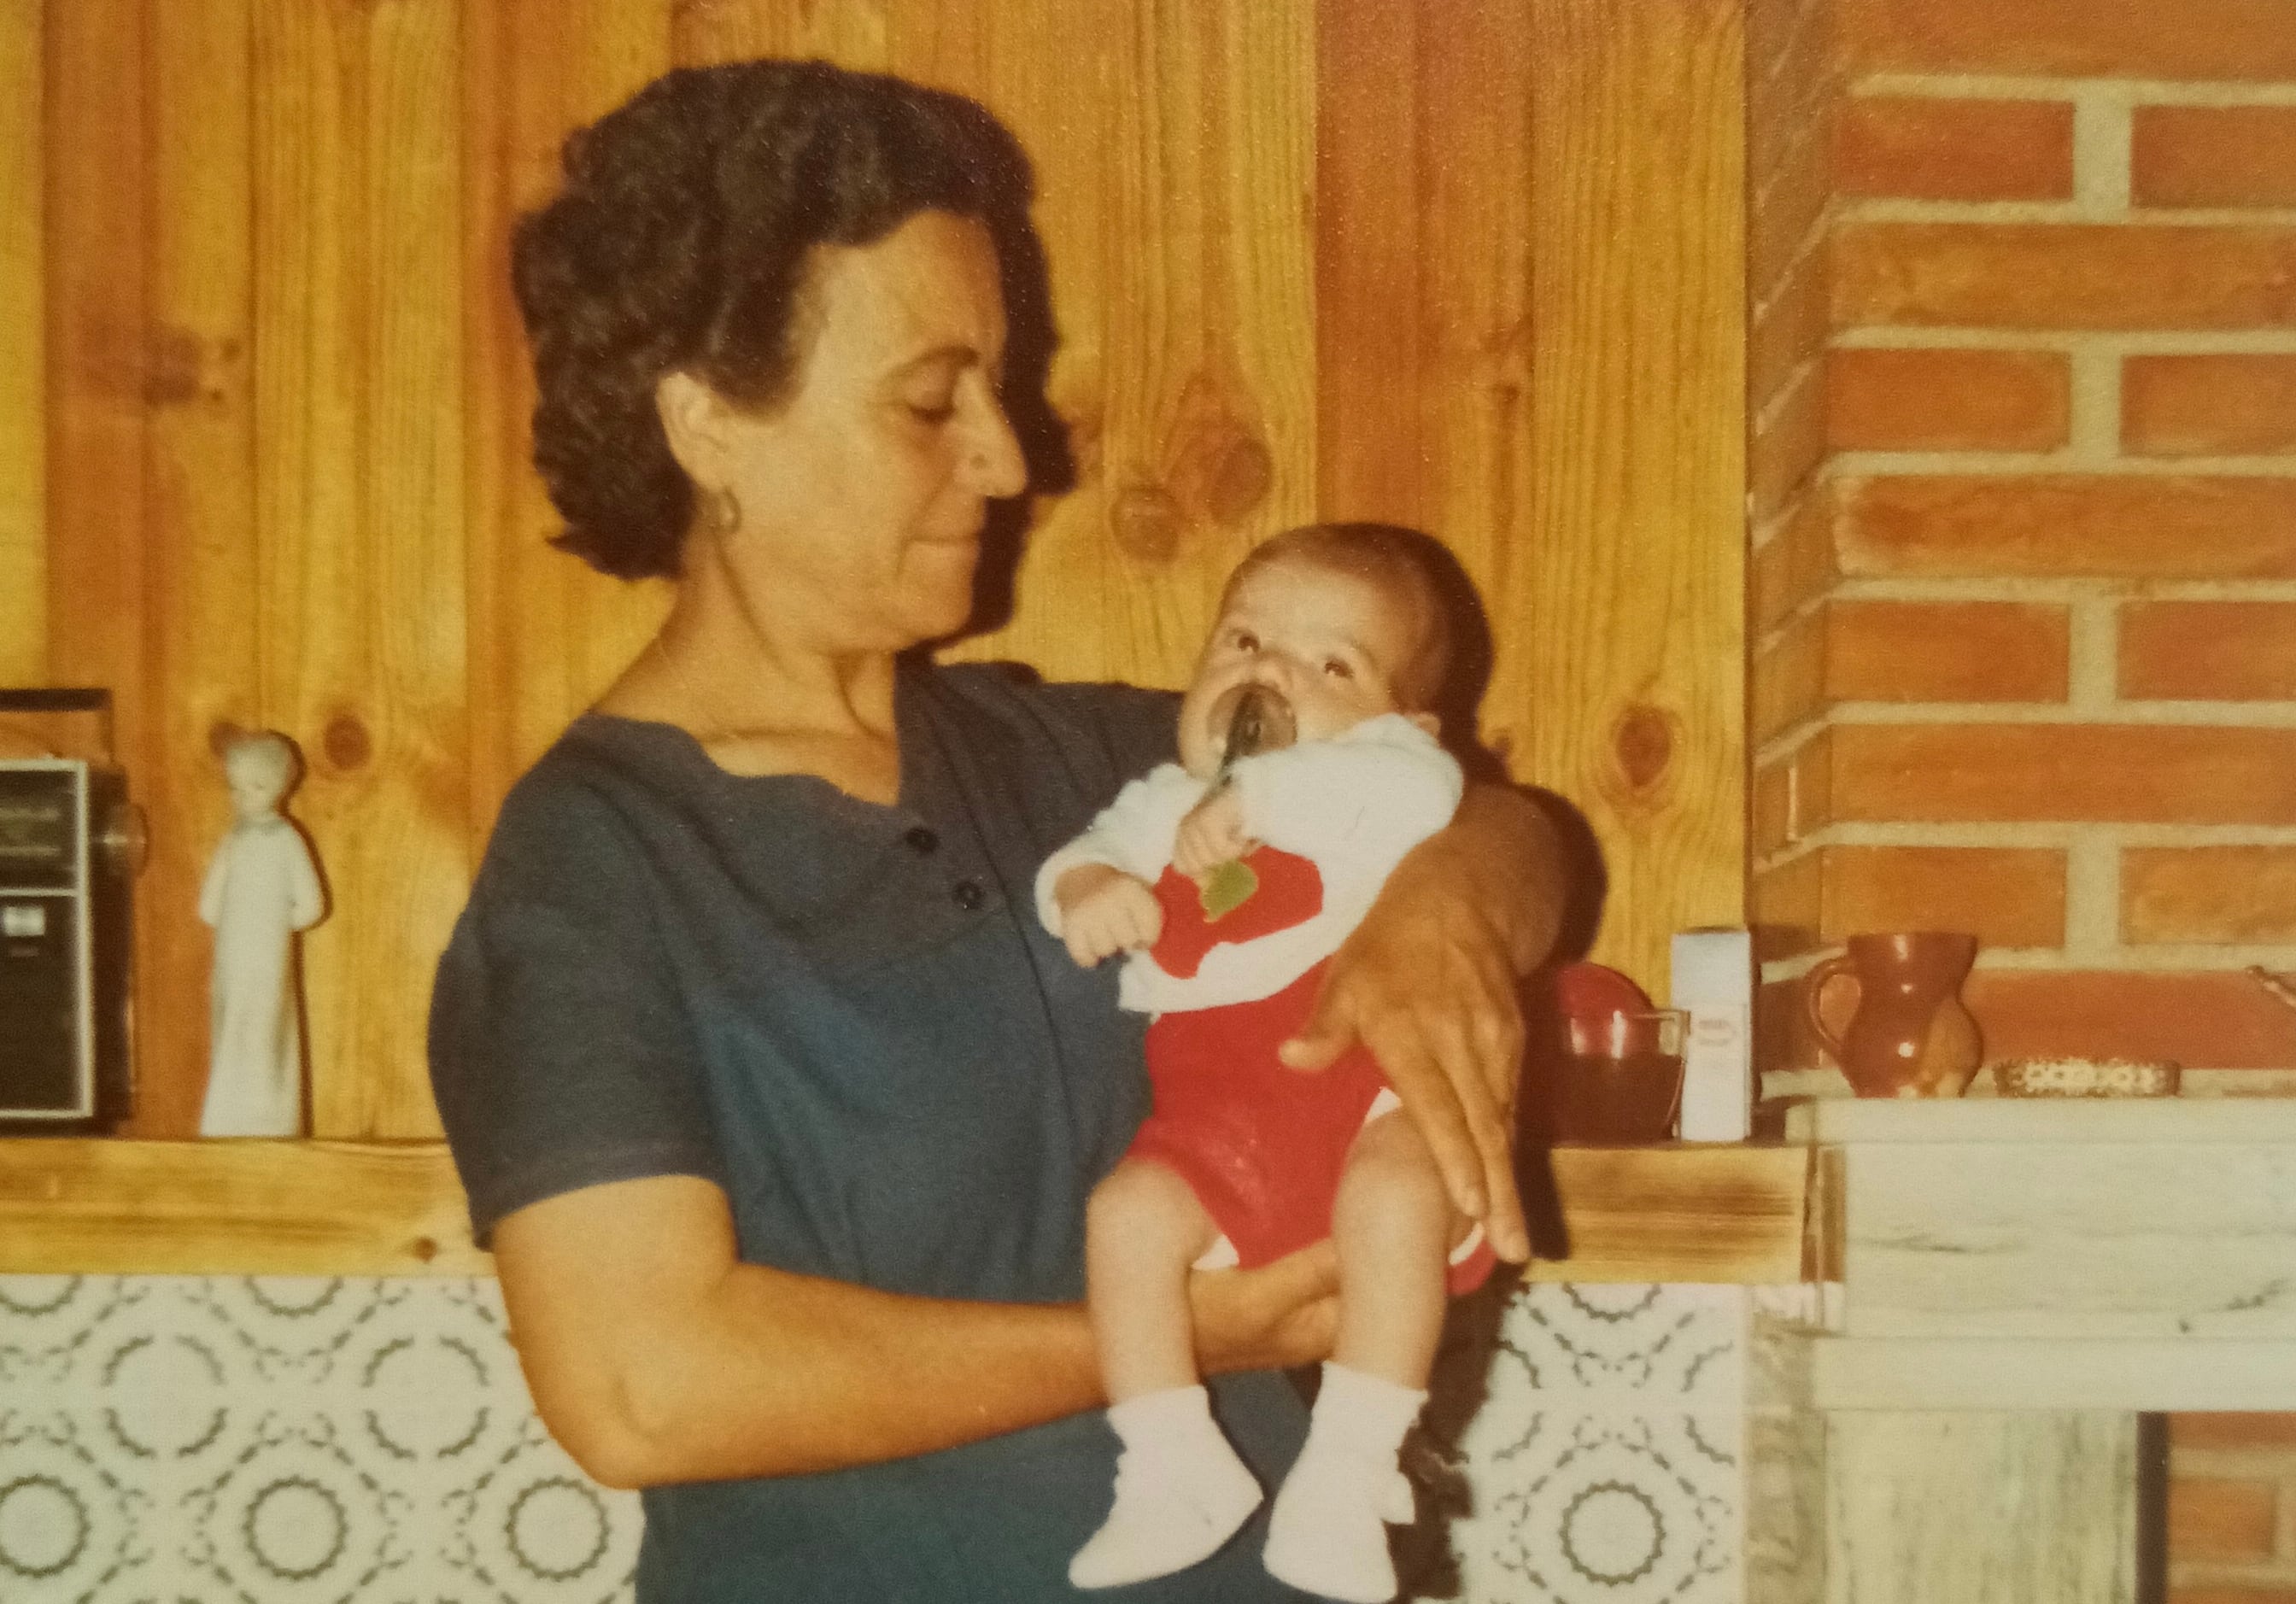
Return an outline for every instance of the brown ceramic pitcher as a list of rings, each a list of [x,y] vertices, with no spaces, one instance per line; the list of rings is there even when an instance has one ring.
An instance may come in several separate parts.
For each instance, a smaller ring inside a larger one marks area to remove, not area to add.
[[[1808,1017],[1818,1040],[1840,1064],[1857,1095],[1871,1097],[1945,1097],[1961,1095],[1980,1063],[1981,1046],[1976,1024],[1959,997],[1959,987],[1972,964],[1978,944],[1974,936],[1949,931],[1852,935],[1845,953],[1821,962],[1806,976],[1804,998]],[[1859,999],[1846,1030],[1837,1035],[1824,1017],[1822,1003],[1828,983],[1844,978],[1856,982]]]

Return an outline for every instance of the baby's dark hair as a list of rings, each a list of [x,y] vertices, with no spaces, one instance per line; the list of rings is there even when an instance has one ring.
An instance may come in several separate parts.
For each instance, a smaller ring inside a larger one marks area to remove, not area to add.
[[[1374,522],[1332,522],[1300,526],[1275,535],[1254,548],[1237,566],[1226,582],[1229,592],[1249,574],[1280,562],[1300,563],[1361,578],[1411,611],[1414,640],[1409,659],[1397,667],[1392,686],[1401,711],[1441,711],[1454,675],[1456,644],[1454,590],[1460,579],[1456,559],[1433,536],[1406,528]]]
[[[868,245],[928,209],[988,221],[1003,207],[1026,208],[1027,165],[1010,138],[977,103],[886,76],[856,73],[820,61],[752,61],[671,71],[564,143],[562,192],[519,223],[512,245],[512,283],[532,347],[538,393],[533,422],[535,462],[567,528],[555,543],[605,573],[628,577],[676,576],[693,507],[693,489],[671,454],[654,403],[656,385],[670,371],[688,371],[731,400],[766,408],[785,397],[805,349],[807,267],[816,245]]]

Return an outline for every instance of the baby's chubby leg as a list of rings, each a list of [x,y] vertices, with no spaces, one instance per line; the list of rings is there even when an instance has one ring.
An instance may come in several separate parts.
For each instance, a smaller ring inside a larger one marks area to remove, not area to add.
[[[1453,1208],[1431,1151],[1408,1119],[1392,1111],[1367,1123],[1351,1148],[1334,1209],[1333,1234],[1341,1264],[1341,1315],[1333,1361],[1325,1366],[1307,1443],[1279,1493],[1270,1520],[1265,1562],[1276,1577],[1304,1591],[1371,1604],[1393,1598],[1398,1584],[1386,1543],[1385,1518],[1408,1518],[1408,1510],[1396,1508],[1397,1456],[1403,1437],[1420,1411],[1444,1318],[1447,1252],[1469,1227]]]
[[[1107,1417],[1121,1444],[1111,1513],[1070,1561],[1069,1579],[1078,1588],[1110,1588],[1169,1574],[1205,1559],[1233,1534],[1261,1501],[1261,1489],[1214,1422],[1195,1364],[1187,1286],[1190,1267],[1217,1238],[1217,1228],[1185,1181],[1163,1164],[1127,1158],[1095,1190],[1087,1211],[1086,1268],[1088,1308],[1111,1405]]]
[[[1333,1235],[1341,1268],[1341,1303],[1333,1361],[1349,1369],[1411,1389],[1424,1387],[1437,1350],[1447,1300],[1446,1283],[1448,1252],[1471,1226],[1454,1208],[1431,1149],[1406,1115],[1393,1110],[1367,1123],[1351,1147],[1333,1212]]]
[[[1119,1404],[1148,1393],[1193,1385],[1200,1379],[1194,1357],[1187,1281],[1190,1268],[1217,1238],[1218,1230],[1186,1182],[1170,1167],[1152,1160],[1133,1158],[1121,1161],[1091,1194],[1086,1215],[1086,1268],[1088,1308],[1109,1397]]]

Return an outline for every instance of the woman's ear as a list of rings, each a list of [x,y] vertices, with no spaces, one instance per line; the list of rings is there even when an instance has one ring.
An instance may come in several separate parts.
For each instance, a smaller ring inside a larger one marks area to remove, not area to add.
[[[720,482],[727,443],[726,425],[731,410],[724,398],[705,381],[683,370],[672,370],[656,381],[655,403],[671,454],[696,487],[713,487]]]

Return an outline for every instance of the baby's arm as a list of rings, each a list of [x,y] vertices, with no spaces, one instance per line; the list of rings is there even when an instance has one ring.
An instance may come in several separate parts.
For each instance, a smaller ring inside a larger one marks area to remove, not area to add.
[[[1161,911],[1149,888],[1168,863],[1176,826],[1202,788],[1176,765],[1166,765],[1127,786],[1083,833],[1052,855],[1039,869],[1036,883],[1037,911],[1046,929],[1064,941],[1076,962],[1088,966],[1122,949],[1152,945],[1160,929]]]
[[[1429,736],[1400,714],[1371,719],[1340,739],[1308,743],[1245,759],[1235,767],[1233,785],[1245,836],[1321,862],[1344,851],[1355,862],[1375,865],[1381,877],[1412,847],[1446,825],[1456,810],[1464,784],[1459,765]]]
[[[1055,882],[1052,894],[1062,916],[1058,930],[1072,959],[1082,967],[1092,967],[1115,953],[1153,945],[1160,931],[1162,910],[1152,891],[1142,880],[1108,864],[1085,862],[1067,870]]]

